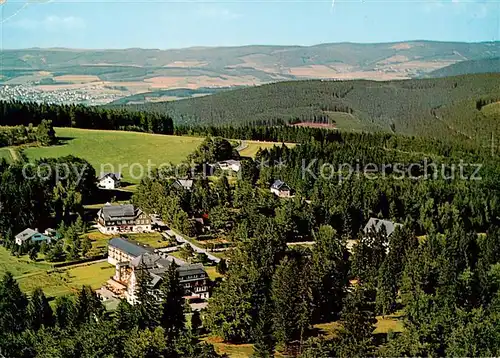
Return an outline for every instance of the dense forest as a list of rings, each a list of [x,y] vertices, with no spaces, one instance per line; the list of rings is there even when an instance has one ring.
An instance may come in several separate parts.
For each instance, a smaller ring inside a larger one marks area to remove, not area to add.
[[[498,113],[494,116],[488,116],[476,109],[475,102],[485,97],[500,99],[500,74],[483,74],[443,78],[384,82],[358,81],[304,81],[284,82],[225,92],[205,97],[178,101],[127,106],[124,108],[145,112],[163,113],[172,117],[177,125],[186,124],[209,125],[280,124],[303,122],[330,123],[347,130],[384,131],[394,132],[403,134],[448,137],[464,140],[472,139],[477,140],[488,138],[492,133],[500,133],[498,125]],[[490,133],[484,133],[486,127]]]
[[[44,120],[51,120],[54,127],[72,127],[88,129],[123,130],[147,132],[165,134],[171,134],[173,131],[173,123],[171,118],[167,116],[155,113],[142,113],[123,110],[114,110],[78,105],[59,105],[49,104],[27,103],[16,101],[6,102],[0,100],[0,126],[16,126],[20,125],[27,126],[30,124],[36,126]]]
[[[157,177],[144,179],[134,195],[133,201],[150,213],[157,213],[179,231],[192,235],[188,217],[208,216],[214,237],[223,237],[234,245],[224,279],[216,289],[203,318],[204,327],[226,341],[236,343],[254,343],[255,357],[270,357],[275,351],[304,357],[401,356],[487,356],[500,354],[500,331],[495,322],[499,319],[500,286],[498,272],[500,261],[498,222],[500,215],[498,179],[498,160],[476,152],[447,151],[438,141],[403,137],[378,134],[341,134],[336,141],[310,139],[293,148],[281,147],[260,151],[255,160],[245,159],[235,185],[230,185],[227,176],[209,180],[199,173],[191,190],[181,190],[171,184],[170,173],[157,173]],[[317,175],[302,176],[303,160],[325,163],[358,165],[400,163],[409,176],[401,177],[393,170],[375,178],[364,176],[362,172],[335,171],[333,176],[320,176],[315,165],[310,170]],[[396,313],[404,317],[403,333],[373,334],[377,315],[386,315]],[[228,156],[223,141],[210,139],[201,147],[207,155],[194,154],[196,159],[218,160]],[[390,236],[383,231],[362,231],[370,217],[384,218],[404,224]],[[274,179],[284,179],[296,193],[293,198],[281,199],[268,191]],[[336,320],[339,325],[334,338],[316,337],[313,325]],[[472,180],[470,168],[465,168],[462,176],[451,168],[461,160],[465,163],[481,163],[481,180]],[[430,161],[430,172],[410,171],[413,163],[423,164],[426,159]],[[304,247],[286,245],[295,242],[314,241],[315,245]],[[352,249],[348,250],[347,241],[357,239]],[[221,153],[219,158],[208,153]]]
[[[443,68],[433,71],[424,77],[445,77],[463,75],[469,74],[486,73],[495,73],[500,72],[500,56],[495,58],[491,58],[477,59],[465,61],[461,61]]]

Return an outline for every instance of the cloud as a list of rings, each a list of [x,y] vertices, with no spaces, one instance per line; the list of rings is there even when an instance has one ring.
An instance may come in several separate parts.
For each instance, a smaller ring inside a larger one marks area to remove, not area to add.
[[[85,28],[85,23],[83,19],[78,17],[70,16],[65,17],[61,17],[54,15],[52,15],[40,20],[26,18],[15,21],[10,22],[9,26],[20,28],[26,30],[42,30],[54,32],[59,31],[82,29]]]
[[[205,18],[221,20],[233,20],[241,18],[241,14],[234,12],[226,8],[222,8],[213,6],[206,6],[204,5],[199,8],[198,13],[199,17]]]

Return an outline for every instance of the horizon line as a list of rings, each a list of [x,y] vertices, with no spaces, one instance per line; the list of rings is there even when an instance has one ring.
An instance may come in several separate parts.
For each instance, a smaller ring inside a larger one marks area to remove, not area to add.
[[[266,47],[309,48],[328,45],[384,45],[406,43],[417,43],[421,42],[432,43],[455,44],[493,44],[500,43],[500,40],[472,41],[457,41],[435,40],[415,39],[413,40],[407,40],[380,42],[354,42],[350,41],[317,43],[310,45],[300,45],[258,44],[230,45],[190,46],[185,47],[165,48],[130,47],[110,48],[75,48],[62,46],[48,47],[38,47],[2,48],[1,51],[39,50],[62,50],[85,51],[115,51],[138,50],[163,51],[188,50],[200,50],[215,49],[234,48],[257,47]]]

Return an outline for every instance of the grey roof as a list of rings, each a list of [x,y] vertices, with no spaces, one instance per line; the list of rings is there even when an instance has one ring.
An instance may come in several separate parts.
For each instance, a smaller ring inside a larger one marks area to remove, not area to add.
[[[29,239],[35,235],[39,233],[38,232],[32,229],[28,228],[16,235],[16,239],[21,239],[19,240],[25,241]]]
[[[190,275],[199,274],[205,274],[206,272],[202,264],[190,264],[188,265],[184,265],[177,268],[178,273],[179,271],[179,276],[181,280],[185,277]]]
[[[131,204],[111,205],[106,204],[99,212],[99,216],[102,215],[105,220],[133,219],[140,215],[142,212],[140,209],[136,208]]]
[[[192,189],[193,185],[193,180],[189,179],[178,179],[173,183],[177,183],[180,186],[188,190]]]
[[[138,267],[142,265],[149,268],[163,268],[167,267],[171,264],[170,260],[165,259],[158,255],[150,252],[146,252],[135,258],[131,261],[131,266]]]
[[[106,178],[107,177],[111,177],[112,179],[116,181],[120,181],[121,179],[121,173],[114,173],[108,172],[104,172],[100,174],[98,178],[99,181]]]
[[[221,165],[219,164],[235,165],[240,165],[241,162],[237,160],[232,159],[228,159],[230,160],[221,161],[217,164]]]
[[[149,252],[151,250],[149,249],[139,245],[135,242],[129,241],[123,238],[113,238],[109,241],[108,245],[116,248],[130,255],[130,256],[137,257],[144,254]]]
[[[272,185],[271,187],[272,189],[283,190],[290,190],[290,188],[284,181],[280,180],[276,180]]]
[[[363,232],[367,233],[372,229],[378,232],[379,231],[381,230],[384,225],[386,232],[387,236],[390,236],[394,232],[396,227],[402,227],[403,225],[399,223],[395,223],[390,221],[376,218],[370,218],[368,222],[365,226]]]
[[[172,262],[171,260],[165,259],[155,254],[147,253],[135,258],[131,262],[132,267],[138,267],[142,263],[146,267],[152,278],[150,285],[156,287],[166,273]],[[202,275],[207,278],[208,276],[202,264],[186,264],[188,265],[183,265],[176,268],[179,274],[179,279],[181,283],[198,279],[187,278],[188,276],[195,275]]]

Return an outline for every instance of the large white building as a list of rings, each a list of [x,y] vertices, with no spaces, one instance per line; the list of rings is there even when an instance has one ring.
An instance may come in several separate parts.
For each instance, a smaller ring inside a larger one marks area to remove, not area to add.
[[[158,291],[162,280],[165,274],[174,260],[172,257],[165,258],[153,252],[151,248],[142,246],[137,243],[121,238],[112,238],[108,244],[108,262],[115,265],[115,274],[99,292],[107,292],[107,296],[123,298],[132,304],[136,303],[137,275],[138,270],[142,269],[146,269],[151,277],[150,288],[153,291]],[[176,259],[176,264],[181,264],[176,269],[179,274],[180,283],[184,289],[185,298],[209,299],[209,278],[202,264],[187,264]]]
[[[98,230],[104,234],[114,234],[136,232],[134,233],[148,232],[152,232],[152,221],[150,217],[139,209],[130,204],[115,205],[107,204],[98,212],[97,225]]]

